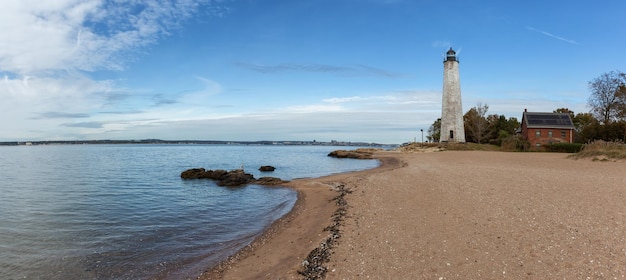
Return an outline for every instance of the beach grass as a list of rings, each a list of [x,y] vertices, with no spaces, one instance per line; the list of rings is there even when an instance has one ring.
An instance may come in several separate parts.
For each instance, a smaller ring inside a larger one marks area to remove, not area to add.
[[[480,144],[468,142],[466,143],[456,143],[452,142],[448,143],[427,143],[413,142],[398,148],[397,151],[408,152],[415,152],[438,151],[452,150],[459,151],[502,151],[503,149],[498,146],[490,144]]]
[[[499,146],[488,144],[481,144],[468,142],[466,143],[451,143],[443,144],[443,147],[448,150],[458,150],[479,151],[499,151],[501,150]]]
[[[609,141],[597,140],[586,144],[582,147],[581,151],[571,156],[576,159],[590,158],[595,161],[607,161],[626,160],[626,143],[619,141]]]

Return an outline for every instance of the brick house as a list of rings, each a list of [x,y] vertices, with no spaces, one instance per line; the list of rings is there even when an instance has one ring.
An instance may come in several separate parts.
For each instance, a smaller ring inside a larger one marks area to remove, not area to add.
[[[530,149],[539,149],[543,145],[561,142],[568,143],[572,143],[574,138],[574,126],[569,113],[558,113],[530,112],[524,110],[521,123],[521,131],[522,137],[530,143]]]

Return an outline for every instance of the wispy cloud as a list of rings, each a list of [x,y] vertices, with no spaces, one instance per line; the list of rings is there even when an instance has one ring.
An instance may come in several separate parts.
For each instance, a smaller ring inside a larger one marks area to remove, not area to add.
[[[130,110],[128,111],[106,111],[98,112],[100,114],[121,115],[129,115],[140,114],[145,113],[145,111],[137,110]]]
[[[25,0],[4,2],[0,11],[0,37],[4,43],[0,51],[0,70],[21,75],[40,73],[44,71],[70,71],[74,70],[89,71],[103,69],[121,69],[131,57],[127,55],[153,43],[193,15],[200,5],[213,3],[206,0],[162,0],[158,1],[62,0],[48,1]]]
[[[431,43],[431,46],[434,48],[446,48],[446,49],[452,46],[451,42],[443,40],[436,40]]]
[[[558,36],[546,31],[536,29],[532,27],[529,26],[525,28],[529,29],[528,30],[539,33],[552,38],[565,42],[572,44],[579,45],[579,43],[573,40],[568,39],[563,37]]]
[[[368,96],[364,97],[360,96],[342,97],[336,97],[324,99],[321,101],[325,103],[336,104],[374,104],[378,107],[387,106],[393,106],[394,109],[404,105],[421,104],[420,108],[425,108],[422,106],[438,106],[440,100],[440,94],[436,92],[418,91],[400,91],[398,92],[392,92],[382,95]]]
[[[178,101],[167,97],[162,94],[157,94],[153,96],[153,98],[154,102],[153,107],[157,107],[161,106],[174,104],[178,103]]]
[[[336,97],[324,99],[321,101],[328,103],[342,103],[360,101],[364,99],[365,98],[358,96],[353,96],[349,97]]]
[[[55,119],[66,118],[70,119],[77,118],[87,118],[91,115],[84,113],[75,113],[55,112],[47,112],[39,114],[37,116],[32,119]]]
[[[371,75],[392,78],[401,76],[401,74],[386,70],[364,65],[343,66],[320,64],[309,64],[289,63],[285,63],[274,65],[266,65],[238,62],[236,65],[249,70],[265,74],[287,72],[300,72],[323,73],[339,74],[349,76],[356,76]]]
[[[84,128],[103,128],[103,124],[104,125],[102,122],[98,122],[92,121],[94,122],[86,122],[70,123],[62,124],[61,126],[67,127]]]

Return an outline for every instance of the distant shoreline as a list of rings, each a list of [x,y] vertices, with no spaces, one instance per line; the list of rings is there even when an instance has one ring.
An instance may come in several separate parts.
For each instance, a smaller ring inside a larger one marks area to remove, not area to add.
[[[397,144],[388,144],[357,142],[333,141],[328,142],[312,141],[287,141],[283,140],[279,141],[234,141],[212,140],[172,140],[150,139],[145,139],[141,140],[55,140],[33,141],[8,141],[0,142],[0,146],[27,146],[50,145],[74,145],[97,144],[186,144],[209,145],[285,145],[328,146],[354,146],[377,147],[397,147]]]

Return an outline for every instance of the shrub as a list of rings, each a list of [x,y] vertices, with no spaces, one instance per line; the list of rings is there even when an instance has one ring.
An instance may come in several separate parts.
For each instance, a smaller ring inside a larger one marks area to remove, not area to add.
[[[551,143],[553,144],[545,145],[546,151],[550,152],[569,153],[576,153],[580,151],[581,151],[583,145],[579,143]]]
[[[520,135],[515,135],[502,139],[501,146],[501,151],[510,151],[508,152],[517,151],[525,151],[529,150],[530,144],[529,142],[524,140]]]

